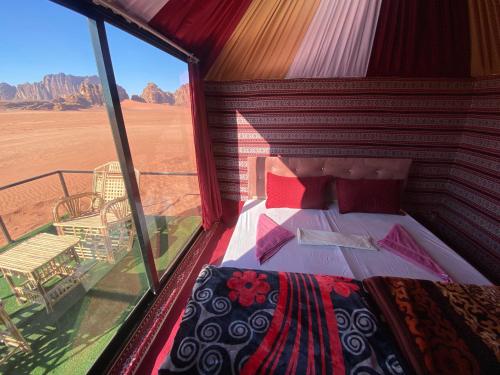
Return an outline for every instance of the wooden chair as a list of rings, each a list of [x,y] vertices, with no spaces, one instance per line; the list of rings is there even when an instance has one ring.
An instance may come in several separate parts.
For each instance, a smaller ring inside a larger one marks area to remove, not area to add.
[[[23,337],[16,326],[12,321],[7,313],[4,308],[2,299],[0,302],[0,323],[3,327],[0,327],[0,341],[7,346],[10,350],[4,355],[0,359],[0,364],[5,362],[13,355],[17,352],[20,351],[27,353],[31,353],[31,347]]]
[[[93,181],[93,191],[74,195],[60,199],[56,204],[53,210],[54,224],[59,235],[71,235],[80,237],[80,243],[75,248],[79,258],[105,260],[111,263],[116,262],[116,255],[125,250],[129,252],[133,244],[135,230],[132,221],[130,207],[121,170],[118,162],[112,161],[98,167],[94,170]],[[140,174],[135,170],[138,183]]]

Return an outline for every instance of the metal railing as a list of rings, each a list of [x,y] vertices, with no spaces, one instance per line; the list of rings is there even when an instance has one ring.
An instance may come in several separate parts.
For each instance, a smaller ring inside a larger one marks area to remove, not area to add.
[[[0,192],[4,190],[18,186],[27,183],[40,179],[52,176],[58,174],[59,180],[64,196],[65,197],[69,197],[69,194],[66,182],[64,178],[64,174],[92,174],[95,172],[92,170],[58,170],[38,175],[22,180],[11,183],[0,187]],[[140,175],[167,176],[197,176],[197,172],[161,172],[147,171],[145,172],[140,172]],[[0,214],[0,230],[5,238],[9,244],[14,242]]]

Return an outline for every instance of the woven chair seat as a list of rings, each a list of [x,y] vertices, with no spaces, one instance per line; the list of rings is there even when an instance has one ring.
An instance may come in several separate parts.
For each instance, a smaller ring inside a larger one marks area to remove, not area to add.
[[[94,171],[92,186],[92,192],[85,192],[62,198],[57,202],[53,210],[54,222],[58,235],[63,236],[76,236],[81,239],[75,248],[78,258],[87,259],[94,259],[106,261],[113,263],[119,258],[119,254],[131,250],[134,242],[135,230],[132,220],[131,212],[124,181],[120,166],[116,160],[97,167]],[[138,171],[134,170],[138,184],[140,175]]]
[[[103,229],[108,227],[102,223],[100,214],[90,216],[82,217],[64,221],[62,222],[54,223],[55,226],[62,227],[90,228],[94,229]],[[118,221],[115,215],[108,213],[106,217],[107,218],[108,226]]]

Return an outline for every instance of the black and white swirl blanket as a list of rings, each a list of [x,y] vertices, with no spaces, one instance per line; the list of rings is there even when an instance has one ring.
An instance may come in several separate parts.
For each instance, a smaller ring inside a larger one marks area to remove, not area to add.
[[[342,277],[252,270],[206,266],[199,275],[187,306],[170,354],[160,370],[159,374],[260,374],[404,374],[406,367],[394,342],[369,305],[360,282]]]

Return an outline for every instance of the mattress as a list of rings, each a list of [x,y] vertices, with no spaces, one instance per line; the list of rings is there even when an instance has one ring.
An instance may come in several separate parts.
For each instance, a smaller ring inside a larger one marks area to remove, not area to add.
[[[298,227],[317,230],[334,231],[349,234],[370,235],[374,241],[382,239],[394,224],[400,224],[424,247],[432,258],[441,265],[454,282],[484,285],[491,284],[487,279],[455,252],[428,230],[409,215],[394,215],[358,213],[340,214],[336,202],[326,210],[276,208],[266,209],[264,200],[249,200],[244,204],[233,234],[222,262],[222,266],[266,270],[343,276],[361,280],[374,276],[391,276],[440,281],[439,277],[380,247],[378,251],[363,250],[333,246],[311,246],[299,245],[296,238],[284,245],[278,253],[265,263],[260,265],[255,255],[257,222],[259,215],[265,213],[276,222],[294,233]]]

